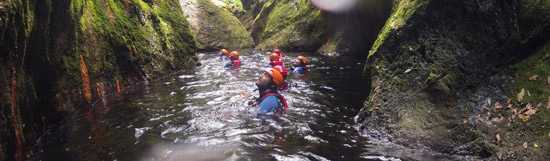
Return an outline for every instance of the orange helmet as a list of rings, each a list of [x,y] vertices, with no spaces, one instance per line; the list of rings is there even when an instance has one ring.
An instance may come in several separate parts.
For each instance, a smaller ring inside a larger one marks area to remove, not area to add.
[[[229,51],[228,50],[224,48],[225,49],[221,49],[221,52],[225,55],[229,55]]]
[[[270,58],[271,61],[276,61],[280,59],[280,56],[276,53],[271,53]]]
[[[239,52],[237,51],[233,51],[230,53],[230,57],[237,59],[239,58]]]
[[[301,55],[296,58],[301,62],[301,63],[305,65],[309,64],[309,60],[304,56]]]
[[[266,73],[268,73],[271,77],[273,82],[277,87],[281,87],[282,86],[284,82],[284,78],[282,74],[278,69],[272,68],[267,70],[266,69]]]
[[[275,69],[279,71],[280,73],[281,71],[281,75],[283,71],[283,67],[281,65],[277,65],[272,68]]]

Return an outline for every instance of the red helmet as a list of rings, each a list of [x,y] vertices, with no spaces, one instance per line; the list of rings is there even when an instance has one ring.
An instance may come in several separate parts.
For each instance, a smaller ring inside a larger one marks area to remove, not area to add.
[[[276,53],[271,53],[270,58],[271,61],[278,61],[280,59],[280,55]]]
[[[279,53],[280,55],[281,51],[281,50],[277,48],[272,51],[275,53]]]
[[[272,68],[275,69],[279,71],[283,76],[283,78],[286,78],[288,74],[288,72],[286,68],[285,68],[281,65],[277,65]]]

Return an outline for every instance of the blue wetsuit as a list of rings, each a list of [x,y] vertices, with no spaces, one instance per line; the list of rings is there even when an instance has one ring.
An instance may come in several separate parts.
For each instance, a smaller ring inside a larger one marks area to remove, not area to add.
[[[279,99],[277,96],[268,96],[262,100],[259,105],[259,110],[258,114],[261,115],[269,115],[274,114],[278,111],[276,110],[282,110],[282,108],[283,108]]]
[[[230,61],[230,58],[224,55],[221,55],[220,58],[223,62]]]
[[[257,101],[259,108],[257,115],[258,118],[265,118],[265,116],[270,117],[275,116],[279,116],[283,114],[287,111],[288,105],[286,100],[283,96],[278,93],[276,89],[260,89],[260,97]]]
[[[293,67],[292,72],[294,73],[301,74],[305,74],[306,70],[306,68],[305,67],[297,66],[298,67]]]

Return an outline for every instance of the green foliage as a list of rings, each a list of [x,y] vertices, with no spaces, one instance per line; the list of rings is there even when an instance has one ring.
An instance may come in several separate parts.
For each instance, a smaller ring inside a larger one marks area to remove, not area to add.
[[[213,4],[213,3],[208,0],[197,0],[197,6],[203,10],[199,14],[199,23],[200,28],[198,32],[198,37],[201,47],[201,48],[220,47],[233,48],[235,49],[253,47],[253,41],[248,31],[244,27],[238,19],[230,12]]]

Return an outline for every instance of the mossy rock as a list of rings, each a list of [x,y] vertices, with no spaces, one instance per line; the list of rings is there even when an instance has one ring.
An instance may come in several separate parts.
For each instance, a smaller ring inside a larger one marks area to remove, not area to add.
[[[151,4],[138,0],[134,0],[130,2],[121,2],[109,0],[107,4],[97,1],[73,1],[71,4],[71,12],[73,13],[75,20],[80,23],[76,26],[79,30],[77,46],[76,51],[90,58],[91,69],[93,73],[106,72],[114,73],[129,72],[127,71],[120,71],[120,67],[116,67],[122,63],[126,62],[130,67],[124,67],[139,73],[141,69],[147,75],[165,73],[185,66],[191,64],[190,59],[195,49],[195,43],[178,1],[172,0],[156,1]]]
[[[366,103],[360,118],[364,128],[377,129],[387,132],[394,138],[403,140],[404,144],[428,146],[436,151],[445,153],[473,155],[479,157],[490,157],[494,151],[490,146],[480,144],[490,142],[483,133],[465,123],[470,116],[478,109],[475,94],[481,84],[486,83],[488,78],[495,74],[494,68],[505,62],[510,62],[521,56],[508,52],[520,44],[519,34],[517,24],[518,3],[508,1],[488,0],[482,3],[472,0],[435,1],[431,0],[399,0],[394,2],[394,7],[391,15],[379,34],[369,53],[368,68],[371,74],[373,90],[369,99]],[[468,150],[464,151],[456,148],[464,146],[483,147],[487,149]]]
[[[84,82],[81,74],[80,57],[84,58],[83,63],[87,68],[93,97],[97,99],[96,84],[103,84],[108,89],[114,89],[115,82],[121,82],[123,86],[146,79],[157,79],[161,76],[179,70],[189,69],[195,65],[194,54],[196,50],[195,42],[180,6],[178,0],[157,0],[153,1],[133,0],[118,1],[114,0],[79,0],[65,1],[43,0],[15,0],[0,2],[0,29],[3,33],[2,38],[0,63],[4,68],[0,69],[0,83],[16,81],[16,95],[17,119],[23,126],[23,141],[28,147],[50,126],[43,123],[57,124],[64,119],[64,115],[86,104],[82,97]],[[13,148],[14,129],[4,129],[2,125],[0,144],[3,150]],[[7,86],[2,86],[3,91],[0,97],[2,109],[0,117],[7,116],[12,113],[5,100],[10,100],[10,90],[4,90]],[[12,154],[6,154],[1,160],[15,160]],[[106,94],[114,94],[114,90],[108,90]],[[11,74],[16,71],[15,77]],[[7,11],[2,7],[8,7]]]
[[[271,0],[264,3],[263,12],[259,14],[255,21],[254,25],[259,25],[260,29],[256,31],[258,36],[257,40],[260,44],[256,47],[260,49],[281,48],[291,50],[307,50],[314,51],[320,47],[321,47],[325,40],[326,30],[326,24],[320,10],[316,9],[308,0],[293,0],[275,1]]]
[[[192,0],[183,2],[184,11],[186,12],[187,18],[191,25],[193,33],[198,42],[198,47],[201,49],[213,49],[226,48],[233,49],[250,48],[254,46],[254,43],[250,34],[235,15],[234,15],[228,10],[217,6],[209,0]]]
[[[394,1],[378,0],[370,0],[368,1],[359,1],[351,8],[344,13],[336,12],[325,12],[325,18],[328,24],[327,37],[326,41],[322,47],[317,51],[320,53],[326,53],[326,55],[352,55],[358,58],[366,58],[371,47],[389,16],[393,2]]]
[[[546,45],[537,50],[536,53],[526,59],[519,62],[511,66],[511,72],[510,74],[514,76],[515,82],[513,86],[513,93],[517,94],[522,90],[526,91],[526,93],[522,100],[523,103],[535,102],[538,103],[546,103],[550,96],[550,41]]]
[[[526,117],[524,116],[519,118],[515,117],[505,125],[498,125],[500,134],[503,141],[496,146],[498,154],[501,160],[526,160],[530,161],[541,160],[549,160],[550,142],[547,141],[550,139],[550,80],[550,42],[546,42],[544,46],[540,47],[526,59],[517,62],[506,68],[500,75],[505,75],[509,76],[511,80],[501,85],[506,91],[507,97],[509,98],[508,107],[519,109],[520,113],[529,106],[536,110],[536,113]],[[506,115],[508,110],[501,111],[505,117],[511,117],[510,114]]]
[[[390,16],[386,23],[380,32],[378,37],[371,48],[369,52],[369,58],[376,53],[380,47],[388,37],[392,31],[400,28],[407,23],[407,22],[411,17],[413,15],[417,12],[422,10],[422,7],[425,7],[431,0],[398,0],[393,2],[395,3]]]

